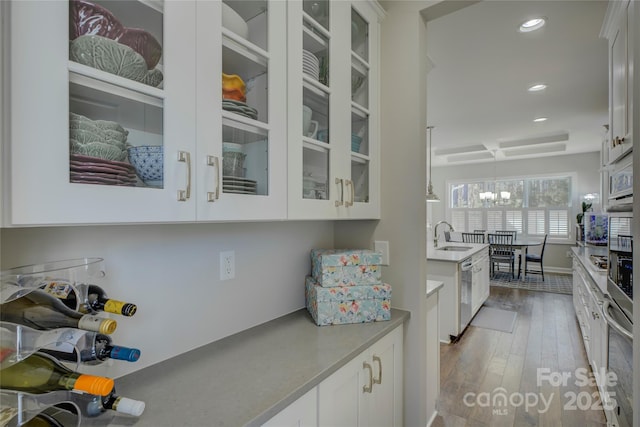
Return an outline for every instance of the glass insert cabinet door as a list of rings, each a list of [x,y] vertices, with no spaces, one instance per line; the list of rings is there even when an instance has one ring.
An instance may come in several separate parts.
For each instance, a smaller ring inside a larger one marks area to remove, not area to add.
[[[353,203],[370,203],[370,188],[369,184],[370,176],[369,133],[370,122],[369,99],[370,61],[369,23],[356,9],[352,8],[351,13],[351,137],[350,145],[351,157],[351,187]]]
[[[100,185],[146,187],[151,189],[164,187],[164,108],[164,63],[163,48],[165,44],[163,4],[132,1],[95,1],[70,0],[68,4],[69,12],[69,117],[68,121],[69,143],[69,182],[81,185]]]
[[[301,61],[297,65],[302,72],[302,105],[295,105],[302,110],[302,132],[295,137],[295,143],[302,144],[302,191],[300,195],[303,199],[320,200],[329,200],[332,196],[334,184],[330,182],[331,152],[335,143],[331,130],[332,96],[332,83],[330,73],[331,67],[333,38],[331,33],[332,21],[330,14],[333,6],[329,1],[305,1],[303,3],[302,21],[301,48]]]

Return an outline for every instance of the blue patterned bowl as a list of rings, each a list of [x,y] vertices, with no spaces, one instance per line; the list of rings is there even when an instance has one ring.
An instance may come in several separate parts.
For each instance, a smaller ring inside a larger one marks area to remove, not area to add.
[[[163,181],[163,146],[137,146],[128,148],[129,160],[134,167],[138,176],[143,182],[147,183],[151,181],[155,184]]]

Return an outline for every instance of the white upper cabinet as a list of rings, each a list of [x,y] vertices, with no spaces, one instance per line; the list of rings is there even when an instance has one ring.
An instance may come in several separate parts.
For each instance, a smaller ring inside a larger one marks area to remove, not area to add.
[[[286,215],[286,99],[280,95],[286,90],[286,56],[285,5],[280,1],[230,2],[210,1],[89,1],[11,2],[11,44],[11,133],[6,166],[11,176],[5,190],[5,225],[20,225],[285,219]],[[238,93],[223,95],[222,72],[237,80]]]
[[[606,14],[601,34],[609,40],[609,118],[610,122],[608,144],[608,163],[614,163],[631,150],[633,145],[632,131],[633,115],[633,87],[634,41],[633,34],[637,25],[633,21],[633,12],[634,2],[627,0],[621,1],[610,1]]]
[[[2,2],[10,48],[5,53],[9,71],[3,91],[8,97],[8,136],[3,143],[3,226],[210,221],[250,221],[292,219],[378,218],[380,214],[378,88],[379,5],[371,2],[199,0],[56,0]]]
[[[378,83],[379,11],[372,2],[337,2],[305,0],[287,3],[288,11],[288,170],[288,217],[294,219],[380,218],[380,173],[378,117]]]

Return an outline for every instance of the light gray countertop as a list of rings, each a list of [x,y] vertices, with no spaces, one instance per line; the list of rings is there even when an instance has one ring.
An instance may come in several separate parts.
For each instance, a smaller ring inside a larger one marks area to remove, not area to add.
[[[488,244],[469,243],[457,242],[439,242],[439,246],[437,248],[433,246],[433,242],[429,241],[427,244],[427,259],[437,261],[459,262],[489,246]],[[471,249],[464,251],[453,251],[441,250],[447,246],[464,247],[468,247]]]
[[[139,427],[259,426],[265,422],[409,318],[410,312],[392,308],[390,321],[317,327],[305,308],[284,316],[117,379],[116,388],[117,394],[146,402],[145,413],[138,419],[122,416],[115,416],[108,425],[113,426],[133,425]],[[100,425],[97,419],[89,425]]]
[[[427,298],[428,298],[436,293],[444,286],[444,282],[436,280],[427,280],[426,283],[426,294]]]
[[[607,288],[607,270],[599,269],[590,259],[590,255],[595,255],[608,256],[608,252],[607,247],[601,246],[584,246],[582,247],[572,247],[571,249],[575,256],[585,268],[590,277],[596,284],[603,294],[608,295]]]

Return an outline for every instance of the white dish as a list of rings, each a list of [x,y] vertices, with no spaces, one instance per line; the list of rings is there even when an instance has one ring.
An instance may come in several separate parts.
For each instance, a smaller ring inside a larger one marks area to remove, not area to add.
[[[247,39],[248,37],[248,28],[247,24],[241,16],[233,9],[229,6],[223,2],[222,5],[222,22],[223,26],[236,34],[241,37]]]
[[[223,192],[225,193],[240,194],[244,194],[255,195],[257,194],[255,190],[253,191],[232,190],[231,190],[223,188]]]

